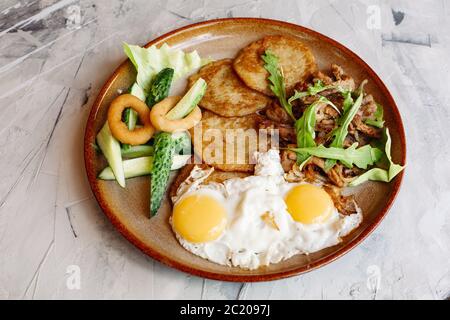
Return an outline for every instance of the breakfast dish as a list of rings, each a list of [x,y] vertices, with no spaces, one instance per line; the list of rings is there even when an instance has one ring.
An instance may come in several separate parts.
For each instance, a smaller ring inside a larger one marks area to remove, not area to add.
[[[202,67],[200,71],[189,78],[189,83],[191,87],[199,78],[203,78],[208,84],[208,88],[204,96],[199,103],[202,108],[224,117],[232,117],[237,116],[239,117],[254,113],[265,108],[271,100],[266,96],[247,87],[237,75],[233,68],[231,59],[225,59],[212,62]]]
[[[206,169],[194,167],[188,178],[181,183],[172,199],[174,206],[170,222],[177,237],[183,247],[193,253],[216,263],[250,269],[278,262],[296,254],[313,252],[339,243],[341,237],[346,235],[359,225],[362,220],[362,215],[359,209],[352,215],[341,215],[335,207],[331,198],[320,184],[300,183],[290,183],[283,178],[284,172],[281,166],[278,151],[273,149],[267,152],[256,154],[257,160],[254,174],[245,178],[234,178],[219,182],[202,183],[215,170],[211,167]]]
[[[270,96],[274,95],[267,80],[268,72],[264,67],[264,63],[261,59],[261,55],[268,51],[276,55],[279,61],[279,66],[283,71],[285,86],[288,92],[291,92],[295,85],[300,81],[306,81],[317,68],[314,57],[310,49],[302,42],[290,37],[275,35],[277,36],[267,36],[254,42],[242,49],[234,61],[233,65],[235,70],[241,79],[251,88]]]
[[[370,181],[389,185],[405,167],[396,162],[397,132],[386,117],[386,108],[372,92],[371,79],[356,77],[339,61],[328,60],[326,64],[316,57],[317,51],[301,39],[285,33],[265,35],[244,44],[225,59],[214,59],[210,56],[162,43],[145,48],[124,44],[124,50],[136,72],[130,74],[131,86],[117,89],[106,106],[104,121],[97,126],[94,147],[100,160],[96,170],[96,180],[100,187],[114,188],[114,195],[124,191],[132,199],[139,193],[147,194],[140,209],[154,235],[158,225],[171,231],[168,238],[155,239],[155,246],[173,239],[186,254],[234,270],[257,272],[302,255],[312,255],[342,243],[364,224],[368,206],[354,195]],[[148,224],[139,217],[142,227]],[[134,182],[147,180],[145,184]]]

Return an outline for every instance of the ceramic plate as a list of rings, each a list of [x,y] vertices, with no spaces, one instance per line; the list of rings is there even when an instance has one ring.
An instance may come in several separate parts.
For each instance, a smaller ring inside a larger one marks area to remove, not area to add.
[[[179,245],[168,223],[171,208],[167,199],[156,217],[149,219],[149,177],[141,177],[128,180],[126,190],[113,181],[96,180],[97,173],[106,166],[105,160],[92,148],[96,134],[104,123],[109,104],[118,94],[119,90],[125,90],[134,82],[136,73],[131,63],[126,61],[117,68],[103,87],[92,107],[86,128],[84,149],[86,170],[92,190],[101,208],[118,230],[131,242],[146,254],[167,265],[192,274],[213,279],[244,282],[273,280],[300,274],[327,264],[344,254],[361,242],[380,222],[392,204],[397,194],[404,174],[400,174],[390,183],[367,183],[359,187],[356,192],[356,198],[364,213],[364,222],[338,245],[320,251],[309,255],[298,255],[280,263],[250,271],[223,266],[207,261],[188,252]],[[320,69],[327,69],[332,62],[341,65],[358,83],[364,79],[370,80],[366,88],[385,109],[385,119],[393,140],[393,158],[396,163],[404,164],[406,156],[404,131],[400,115],[391,95],[381,80],[370,67],[355,54],[337,42],[321,34],[300,26],[275,20],[244,18],[234,18],[202,22],[178,29],[149,42],[146,46],[159,45],[165,42],[172,46],[188,51],[197,50],[202,57],[210,57],[217,59],[234,57],[239,50],[251,42],[267,35],[276,34],[293,36],[304,42],[312,49]]]

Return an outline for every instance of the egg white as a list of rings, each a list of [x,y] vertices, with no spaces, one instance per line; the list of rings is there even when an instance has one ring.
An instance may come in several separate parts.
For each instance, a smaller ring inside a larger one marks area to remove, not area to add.
[[[222,183],[201,184],[209,175],[213,169],[203,170],[197,166],[193,169],[190,176],[181,184],[173,201],[175,205],[184,197],[199,193],[211,195],[225,207],[228,215],[226,228],[220,237],[213,241],[202,243],[192,243],[186,240],[173,229],[180,244],[187,250],[203,258],[222,265],[235,266],[247,269],[254,269],[287,259],[297,254],[308,254],[338,244],[343,236],[347,235],[362,222],[362,214],[359,208],[355,214],[348,216],[343,216],[334,208],[330,218],[323,223],[309,224],[303,224],[295,221],[287,210],[284,198],[291,189],[300,184],[285,182],[278,152],[270,149],[267,153],[255,153],[257,163],[254,176],[227,180]],[[261,217],[266,212],[271,213],[277,228],[265,222]]]

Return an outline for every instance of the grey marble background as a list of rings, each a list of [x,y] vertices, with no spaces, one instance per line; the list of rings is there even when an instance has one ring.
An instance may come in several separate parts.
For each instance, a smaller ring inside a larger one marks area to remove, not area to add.
[[[41,299],[118,298],[173,299],[186,298],[209,299],[419,299],[450,299],[450,140],[447,136],[450,119],[450,4],[447,0],[407,1],[353,0],[327,1],[205,0],[201,1],[111,0],[1,0],[0,6],[0,299]],[[330,36],[356,52],[378,72],[393,93],[405,122],[408,145],[408,165],[402,190],[390,213],[380,226],[368,239],[346,256],[327,266],[305,275],[275,282],[248,284],[217,282],[194,277],[168,268],[143,255],[116,232],[99,209],[91,193],[85,176],[82,151],[84,127],[93,100],[112,71],[124,58],[121,42],[141,44],[174,28],[212,18],[238,16],[266,17],[297,23]],[[79,275],[80,283],[73,279]]]

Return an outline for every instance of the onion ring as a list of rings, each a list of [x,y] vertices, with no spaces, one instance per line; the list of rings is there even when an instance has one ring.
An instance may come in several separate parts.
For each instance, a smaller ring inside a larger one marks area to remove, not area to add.
[[[112,135],[121,142],[132,145],[138,145],[145,144],[153,136],[154,130],[149,117],[150,111],[146,104],[138,98],[130,94],[123,94],[114,99],[110,105],[108,112],[108,122]],[[122,120],[122,114],[124,109],[129,107],[136,111],[140,120],[144,127],[135,128],[134,130],[129,130],[125,123]]]
[[[182,131],[187,130],[193,127],[201,121],[202,116],[201,109],[197,106],[185,117],[181,119],[173,120],[166,119],[166,115],[176,104],[182,97],[176,96],[165,98],[165,99],[153,106],[150,112],[150,118],[153,125],[157,130],[168,132]]]

